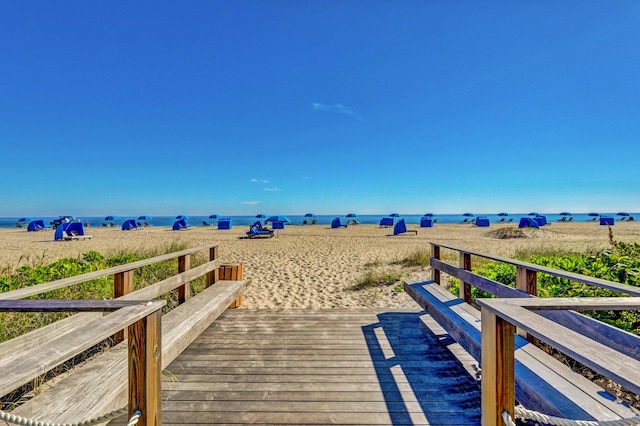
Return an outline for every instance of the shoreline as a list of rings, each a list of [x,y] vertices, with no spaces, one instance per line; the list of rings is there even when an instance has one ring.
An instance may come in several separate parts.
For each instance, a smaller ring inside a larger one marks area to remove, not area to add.
[[[432,228],[421,228],[415,225],[409,225],[417,234],[393,236],[393,228],[381,228],[377,225],[353,225],[346,228],[333,229],[324,225],[289,225],[283,230],[277,230],[274,239],[242,239],[249,227],[235,226],[230,230],[219,230],[213,227],[197,226],[189,230],[175,231],[168,227],[155,226],[135,231],[125,231],[115,228],[87,228],[84,233],[92,235],[91,239],[80,241],[54,241],[52,230],[29,232],[23,229],[0,229],[0,268],[13,270],[23,265],[34,265],[51,262],[64,257],[76,258],[89,251],[95,251],[105,256],[111,256],[123,252],[146,252],[164,250],[174,247],[195,247],[203,244],[218,243],[220,256],[224,261],[244,263],[245,278],[249,281],[242,309],[274,308],[324,309],[329,308],[366,308],[415,309],[416,303],[403,292],[397,292],[390,286],[353,290],[353,284],[369,272],[387,271],[402,272],[403,280],[430,279],[430,268],[408,270],[395,263],[418,251],[430,251],[430,241],[505,257],[513,257],[519,251],[534,252],[555,250],[583,252],[603,249],[609,245],[609,228],[592,223],[575,222],[571,223],[556,223],[538,230],[524,230],[527,238],[499,239],[490,235],[498,229],[518,229],[514,224],[495,225],[485,228],[460,224],[438,224]],[[616,223],[612,228],[615,241],[640,242],[640,223]]]

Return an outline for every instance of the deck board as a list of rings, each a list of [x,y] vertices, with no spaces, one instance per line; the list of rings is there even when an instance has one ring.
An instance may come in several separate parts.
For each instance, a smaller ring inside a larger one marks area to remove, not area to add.
[[[297,311],[293,310],[237,310],[228,310],[206,330],[179,356],[168,366],[163,385],[163,424],[207,424],[322,425],[476,425],[480,424],[480,386],[448,348],[451,342],[433,333],[421,318],[419,311],[407,312],[360,310]],[[110,424],[125,424],[123,418]]]

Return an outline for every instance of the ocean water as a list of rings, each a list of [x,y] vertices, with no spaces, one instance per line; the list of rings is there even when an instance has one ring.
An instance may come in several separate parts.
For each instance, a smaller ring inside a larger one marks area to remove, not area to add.
[[[505,217],[494,214],[477,214],[473,217],[469,217],[462,214],[435,214],[434,218],[441,224],[452,224],[470,222],[474,217],[486,216],[492,224],[500,222],[504,218],[505,222],[518,223],[521,217],[531,217],[526,213],[521,214],[515,213]],[[335,217],[339,217],[343,223],[350,219],[355,220],[363,224],[379,224],[384,215],[358,215],[353,218],[348,218],[344,215],[316,215],[315,220],[318,225],[329,225]],[[101,227],[105,224],[113,224],[119,228],[125,220],[138,218],[136,217],[119,217],[112,221],[106,221],[104,216],[99,217],[81,217],[82,222],[88,221],[91,227]],[[171,227],[176,220],[175,216],[155,216],[146,222],[153,226],[162,226]],[[205,223],[217,225],[217,219],[210,219],[206,216],[189,216],[187,223],[192,226],[200,226]],[[233,226],[248,226],[258,219],[253,216],[230,216]],[[290,220],[290,225],[299,225],[310,224],[312,219],[301,215],[286,215]],[[0,218],[0,228],[16,228],[19,217]],[[401,215],[396,221],[403,218],[408,225],[420,224],[422,215]],[[591,221],[595,218],[585,213],[571,215],[573,222],[582,222]],[[554,222],[561,221],[564,216],[557,214],[550,214],[540,213],[546,217],[548,222]],[[33,219],[42,219],[47,226],[55,217],[33,217]],[[617,221],[623,218],[615,213],[601,213],[601,215],[614,217]],[[636,220],[640,220],[640,213],[630,213]]]

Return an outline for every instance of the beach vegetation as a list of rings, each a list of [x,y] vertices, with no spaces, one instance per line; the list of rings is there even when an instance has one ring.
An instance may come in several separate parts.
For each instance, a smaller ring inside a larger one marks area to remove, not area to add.
[[[426,267],[430,265],[430,260],[431,254],[429,250],[420,249],[411,253],[406,257],[397,263],[401,264],[405,267]]]
[[[369,270],[361,277],[357,279],[351,289],[357,291],[375,287],[385,287],[393,285],[398,285],[402,278],[400,273],[388,271],[377,271]]]
[[[525,258],[520,259],[534,264],[634,286],[640,286],[640,244],[636,243],[617,242],[610,238],[610,244],[608,248],[595,252],[582,253],[566,252],[531,253]],[[626,295],[617,292],[576,282],[542,273],[538,273],[538,297],[622,297]],[[608,311],[587,311],[582,313],[598,320],[635,334],[640,334],[640,313],[636,311]],[[516,266],[497,262],[488,262],[473,268],[473,272],[490,279],[515,288],[516,276]],[[471,292],[474,299],[491,296],[474,287]],[[452,280],[451,292],[459,295],[459,280]]]

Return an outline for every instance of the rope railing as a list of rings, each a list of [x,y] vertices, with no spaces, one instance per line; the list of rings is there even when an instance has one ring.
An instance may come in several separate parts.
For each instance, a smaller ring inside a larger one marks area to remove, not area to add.
[[[75,423],[59,423],[30,419],[12,414],[4,411],[0,411],[0,419],[10,423],[25,426],[86,426],[103,423],[127,414],[128,410],[126,406],[101,416]],[[142,414],[141,410],[135,409],[126,426],[135,426]]]
[[[636,426],[640,425],[640,415],[629,418],[600,421],[574,420],[551,416],[531,410],[529,410],[519,405],[515,407],[515,417],[524,420],[531,420],[539,422],[546,425],[561,426]],[[502,418],[506,426],[518,426],[507,411],[502,411]]]

